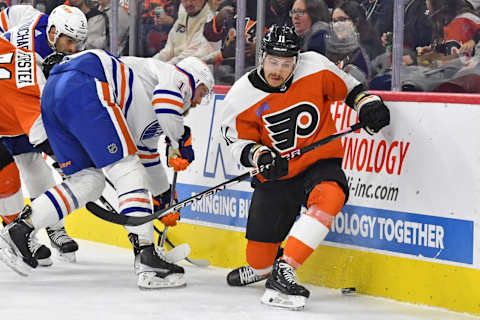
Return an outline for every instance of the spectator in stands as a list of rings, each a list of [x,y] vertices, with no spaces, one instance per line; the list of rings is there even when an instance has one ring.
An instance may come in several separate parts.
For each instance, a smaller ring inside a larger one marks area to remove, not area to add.
[[[427,7],[429,11],[432,20],[433,42],[433,49],[439,53],[446,55],[464,55],[471,56],[475,54],[475,48],[480,39],[480,17],[473,9],[472,5],[462,0],[426,0]]]
[[[359,1],[365,10],[367,19],[374,28],[379,36],[381,36],[388,32],[393,32],[393,20],[394,0],[361,0]]]
[[[294,0],[266,0],[266,12],[265,23],[267,28],[274,24],[281,25],[293,25],[290,17],[290,11],[293,5]]]
[[[425,0],[406,0],[404,4],[405,5],[404,18],[404,49],[409,50],[409,52],[416,52],[416,48],[426,46],[430,44],[432,37],[432,28],[431,21],[425,13],[427,9]]]
[[[356,79],[365,84],[370,80],[371,74],[371,62],[367,47],[372,47],[376,39],[376,50],[381,50],[380,40],[376,35],[375,31],[368,23],[365,18],[364,12],[358,2],[350,0],[343,3],[333,10],[331,28],[326,43],[326,56],[339,67],[356,78]]]
[[[46,11],[45,13],[49,15],[53,9],[60,5],[64,4],[65,2],[65,0],[48,0],[47,3]]]
[[[210,42],[203,36],[203,30],[205,23],[213,17],[213,13],[210,8],[206,0],[181,0],[177,19],[169,33],[166,46],[153,57],[172,64],[175,64],[184,58],[190,56],[195,56],[207,60],[220,49],[221,42]]]
[[[146,0],[140,13],[140,22],[139,29],[140,45],[139,50],[141,51],[140,55],[145,56],[152,56],[159,51],[164,48],[170,31],[174,23],[178,16],[178,12],[180,1],[178,0]]]
[[[118,51],[113,53],[117,55],[128,55],[128,50],[129,28],[128,13],[124,8],[120,6],[118,10],[118,22],[117,37],[118,35],[117,41]],[[107,21],[106,20],[108,26],[112,20],[111,0],[98,0],[99,5],[98,10],[106,15]]]
[[[45,13],[47,8],[47,6],[46,1],[42,1],[38,0],[34,2],[34,8],[43,13]]]
[[[1,0],[0,3],[0,11],[8,7],[9,7],[9,3],[4,0]]]
[[[322,54],[325,54],[325,35],[328,33],[330,17],[328,8],[326,4],[323,0],[296,0],[293,5],[290,14],[295,31],[301,40],[302,42],[302,47],[303,51],[310,50],[316,51]]]
[[[79,8],[85,15],[87,19],[88,29],[88,33],[86,42],[85,49],[105,49],[109,48],[108,37],[108,29],[109,31],[106,15],[98,10],[87,5],[87,0],[69,0],[70,5]]]

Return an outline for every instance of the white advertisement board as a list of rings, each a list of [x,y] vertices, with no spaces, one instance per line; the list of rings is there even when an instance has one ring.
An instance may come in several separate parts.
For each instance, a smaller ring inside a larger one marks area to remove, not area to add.
[[[476,128],[480,122],[480,109],[478,105],[455,103],[400,102],[388,101],[392,120],[391,125],[372,137],[364,132],[355,132],[343,138],[345,153],[343,164],[348,180],[350,189],[349,201],[337,216],[327,237],[327,245],[350,247],[357,249],[476,268],[480,266],[477,251],[479,198],[480,178],[480,143],[476,136]],[[220,136],[220,125],[224,95],[216,95],[209,105],[201,106],[191,111],[186,120],[192,131],[196,159],[186,172],[179,174],[177,187],[180,199],[184,199],[243,173],[248,170],[237,165]],[[240,231],[245,230],[251,193],[249,182],[245,181],[181,210],[184,222]],[[332,115],[339,130],[356,122],[356,113],[339,101],[331,106]]]

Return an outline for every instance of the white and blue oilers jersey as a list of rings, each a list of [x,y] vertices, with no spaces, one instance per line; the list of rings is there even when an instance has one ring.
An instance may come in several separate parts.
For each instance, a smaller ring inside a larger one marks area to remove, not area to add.
[[[163,166],[160,162],[160,155],[158,151],[159,137],[164,134],[178,147],[178,141],[184,133],[183,114],[188,110],[195,89],[193,78],[190,74],[172,65],[150,58],[144,58],[126,57],[118,58],[103,50],[94,49],[85,51],[66,57],[63,62],[52,69],[53,74],[74,70],[91,76],[98,79],[97,88],[98,98],[109,112],[120,111],[125,119],[130,133],[138,150],[137,154],[149,173],[151,190],[154,195],[158,195],[168,189],[168,183]],[[81,90],[75,94],[82,96]],[[115,119],[114,114],[110,118]]]
[[[3,34],[3,37],[12,43],[15,47],[27,49],[36,53],[36,60],[38,65],[41,66],[45,58],[53,52],[48,43],[47,34],[48,15],[44,14],[38,14],[29,21],[19,25],[9,28],[9,30]]]

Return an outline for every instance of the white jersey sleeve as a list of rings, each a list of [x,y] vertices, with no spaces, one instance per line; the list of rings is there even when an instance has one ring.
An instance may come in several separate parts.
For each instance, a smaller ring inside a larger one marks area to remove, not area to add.
[[[158,81],[154,89],[152,99],[152,106],[155,112],[158,121],[163,130],[164,134],[170,139],[173,147],[178,149],[178,142],[184,133],[184,115],[191,106],[190,100],[192,99],[193,85],[188,76],[174,66],[163,63],[157,60],[151,59],[151,63],[156,66]]]
[[[0,12],[0,33],[4,33],[13,27],[32,21],[40,14],[42,14],[41,12],[34,8],[30,5],[16,5],[6,8]]]

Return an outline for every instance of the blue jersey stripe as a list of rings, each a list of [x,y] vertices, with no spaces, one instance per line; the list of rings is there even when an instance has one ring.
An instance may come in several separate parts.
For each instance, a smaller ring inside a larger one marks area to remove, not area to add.
[[[159,94],[169,94],[180,98],[183,99],[182,95],[180,93],[169,90],[158,89],[160,90],[154,90],[154,95]]]
[[[79,206],[78,200],[77,198],[68,186],[67,184],[63,183],[61,184],[70,196],[72,199],[74,205],[76,210]]]
[[[132,190],[127,192],[120,195],[118,196],[121,197],[125,195],[133,193],[143,193],[147,194],[149,192],[145,189],[134,189],[136,190]]]
[[[56,208],[59,219],[62,220],[63,218],[64,217],[60,206],[53,195],[48,191],[45,192],[45,193],[50,200],[54,206]]]
[[[127,213],[137,212],[141,212],[152,213],[152,210],[150,208],[138,207],[130,207],[121,211],[121,214],[124,215],[129,214]]]
[[[125,66],[128,68],[129,72],[129,93],[128,98],[126,103],[125,112],[125,117],[127,117],[128,111],[131,104],[133,98],[132,95],[133,83],[134,75],[132,69]]]
[[[158,151],[157,150],[155,147],[155,149],[151,149],[144,146],[138,146],[137,144],[137,148],[142,151],[146,151],[154,153]]]
[[[149,163],[142,163],[144,167],[151,167],[157,165],[158,165],[162,162],[159,160],[158,161]]]
[[[117,75],[117,65],[115,60],[112,56],[112,68],[114,84],[114,92],[115,98],[118,98],[118,92]]]
[[[174,110],[168,109],[157,109],[156,108],[155,113],[160,114],[174,114],[180,116],[182,116],[182,114]]]

